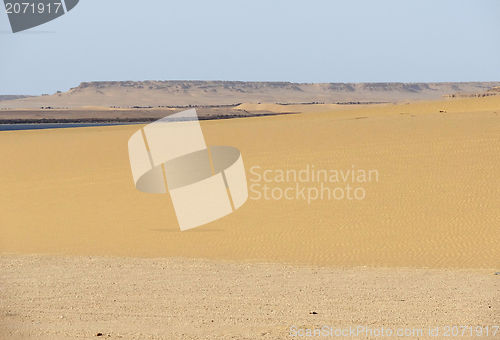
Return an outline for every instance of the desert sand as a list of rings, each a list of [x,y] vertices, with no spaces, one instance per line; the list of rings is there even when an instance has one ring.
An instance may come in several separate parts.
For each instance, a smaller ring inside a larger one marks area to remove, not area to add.
[[[364,188],[367,196],[362,200],[317,200],[309,204],[301,200],[251,199],[257,195],[251,193],[248,202],[234,214],[192,231],[180,233],[169,195],[151,195],[138,192],[132,182],[126,141],[141,125],[36,131],[15,131],[0,134],[2,230],[1,248],[3,252],[26,253],[53,253],[159,257],[178,256],[235,260],[246,259],[312,264],[493,268],[499,265],[498,230],[500,191],[497,175],[500,169],[498,133],[500,98],[488,97],[434,103],[430,102],[366,109],[201,122],[207,145],[231,145],[241,150],[250,185],[257,177],[250,172],[251,167],[273,170],[302,170],[309,166],[317,169],[338,170],[362,169],[378,171],[378,181],[352,184]],[[285,188],[296,183],[274,183],[270,186]],[[345,183],[324,183],[333,188]]]
[[[0,198],[1,306],[1,323],[10,338],[56,339],[93,338],[99,331],[108,338],[145,339],[223,339],[288,338],[287,327],[329,325],[442,326],[499,325],[499,276],[493,275],[500,270],[500,209],[500,161],[500,96],[382,105],[280,116],[201,121],[207,145],[229,145],[240,149],[250,185],[257,183],[255,172],[314,169],[378,171],[377,181],[350,183],[354,187],[362,187],[366,194],[362,199],[260,199],[251,191],[249,200],[231,215],[190,231],[180,232],[169,196],[145,194],[135,190],[128,161],[127,141],[140,125],[32,131],[0,132]],[[320,182],[294,183],[273,181],[266,184],[283,191],[292,186],[318,187]],[[322,183],[334,189],[347,183]]]
[[[483,338],[494,339],[492,325],[499,325],[500,279],[486,270],[462,270],[387,268],[324,268],[293,266],[275,263],[264,264],[186,259],[153,259],[93,257],[34,256],[4,255],[0,257],[1,283],[0,338],[12,340],[37,339],[156,339],[312,339],[312,337],[290,337],[292,327],[303,329],[332,328],[333,332],[362,326],[373,330],[409,331],[411,336],[394,338],[423,339],[445,339],[445,327],[473,326],[473,338],[477,338],[476,327],[483,327]],[[337,337],[314,337],[314,339],[351,338],[355,339],[380,338],[361,332],[355,336]],[[438,336],[428,337],[429,328],[440,327]],[[486,337],[486,326],[489,326],[490,337]],[[413,332],[422,331],[422,335]]]

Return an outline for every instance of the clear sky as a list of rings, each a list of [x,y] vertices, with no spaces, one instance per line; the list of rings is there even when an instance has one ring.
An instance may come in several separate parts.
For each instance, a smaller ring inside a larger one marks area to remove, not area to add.
[[[233,0],[221,1],[199,0],[136,0],[80,0],[79,4],[64,16],[28,31],[12,34],[5,11],[0,14],[0,94],[30,94],[53,93],[58,90],[66,91],[84,81],[109,80],[220,80],[318,82],[430,82],[453,81],[500,81],[500,0],[494,0],[264,0]]]

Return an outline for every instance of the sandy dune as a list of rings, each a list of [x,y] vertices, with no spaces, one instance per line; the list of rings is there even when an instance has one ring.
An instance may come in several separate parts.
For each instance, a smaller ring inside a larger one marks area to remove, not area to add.
[[[127,140],[140,126],[127,126],[0,132],[0,339],[94,339],[99,337],[110,339],[289,339],[290,327],[309,329],[327,326],[337,329],[361,326],[380,329],[423,329],[439,327],[441,339],[446,326],[499,326],[500,281],[494,273],[500,271],[500,182],[497,177],[500,172],[500,96],[393,105],[358,106],[346,108],[324,107],[325,112],[201,122],[207,145],[231,145],[241,150],[249,185],[253,185],[249,200],[233,214],[191,231],[180,232],[169,196],[140,193],[134,188],[128,159]],[[280,170],[299,173],[306,168],[340,172],[340,181],[276,182]],[[330,188],[363,188],[364,199],[311,199],[306,190],[324,185]],[[263,185],[268,185],[276,193],[303,186],[310,200],[297,194],[293,199],[264,199]],[[378,180],[358,182],[359,171],[376,171]],[[239,109],[278,110],[281,106],[244,104]],[[356,170],[356,181],[350,181],[352,169]],[[430,338],[426,333],[412,338]]]
[[[231,145],[241,150],[250,185],[258,177],[249,170],[258,165],[261,176],[264,170],[304,170],[307,166],[329,170],[378,170],[379,180],[368,183],[351,183],[351,187],[362,187],[366,194],[363,200],[316,199],[309,204],[306,199],[254,200],[258,195],[251,191],[249,201],[237,211],[227,217],[191,231],[180,232],[169,196],[142,194],[134,188],[128,163],[127,140],[138,126],[7,132],[0,134],[1,182],[0,250],[4,252],[161,257],[182,257],[239,260],[273,261],[308,264],[430,267],[491,268],[500,267],[499,228],[500,212],[499,151],[500,99],[488,97],[319,113],[201,122],[208,145]],[[284,190],[290,186],[319,187],[320,183],[272,183],[268,186]],[[347,186],[342,183],[324,183],[332,189]]]

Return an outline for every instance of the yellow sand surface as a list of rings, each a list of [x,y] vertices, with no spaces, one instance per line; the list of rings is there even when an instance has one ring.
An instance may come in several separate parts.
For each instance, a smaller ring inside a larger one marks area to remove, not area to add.
[[[262,261],[343,266],[371,266],[492,268],[500,267],[500,98],[488,97],[443,101],[379,106],[282,116],[206,121],[201,122],[207,145],[231,145],[241,150],[249,185],[253,186],[248,201],[240,208],[226,217],[189,231],[180,232],[169,194],[143,194],[135,189],[128,160],[127,141],[140,125],[28,131],[0,132],[0,253],[41,253],[83,255],[109,255],[143,257],[178,257]],[[319,188],[321,184],[330,188],[362,188],[366,196],[362,199],[284,199],[254,199],[266,183],[276,194],[290,187]],[[307,168],[329,171],[375,170],[379,176],[370,182],[287,182],[275,182],[277,170],[298,172]],[[255,181],[266,169],[271,182]]]
[[[167,339],[206,340],[263,339],[270,340],[321,338],[331,339],[343,332],[354,339],[380,339],[381,330],[385,339],[397,338],[418,339],[449,339],[452,331],[461,338],[494,339],[499,336],[500,311],[500,280],[491,271],[484,269],[345,268],[288,265],[277,263],[244,263],[195,259],[92,257],[41,255],[1,255],[0,260],[1,279],[0,284],[0,338],[11,340],[57,340],[108,339],[154,340]],[[325,328],[329,331],[321,337],[297,337],[307,331]]]

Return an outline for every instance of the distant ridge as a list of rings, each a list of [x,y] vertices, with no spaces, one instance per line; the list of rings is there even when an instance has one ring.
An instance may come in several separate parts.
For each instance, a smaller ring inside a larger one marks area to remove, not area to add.
[[[0,95],[0,101],[12,100],[25,98],[29,97],[33,97],[32,96],[24,95]]]
[[[445,98],[461,98],[482,97],[486,97],[491,96],[500,95],[500,86],[496,86],[483,92],[475,93],[461,93],[461,92],[449,95],[444,95]]]
[[[469,94],[483,92],[500,85],[500,82],[454,82],[432,83],[304,83],[278,82],[209,81],[208,81],[147,81],[106,81],[84,82],[66,92],[59,91],[55,94],[9,100],[0,102],[0,108],[21,109],[38,109],[49,106],[55,108],[69,108],[95,106],[121,108],[179,106],[229,105],[237,103],[317,103],[398,102],[410,100],[427,100],[440,99],[444,96],[460,93]]]

